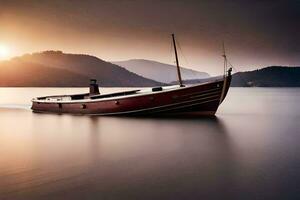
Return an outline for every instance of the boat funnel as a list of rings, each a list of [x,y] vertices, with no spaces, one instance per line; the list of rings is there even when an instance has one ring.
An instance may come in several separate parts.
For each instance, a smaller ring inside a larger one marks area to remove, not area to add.
[[[97,81],[96,79],[90,79],[89,94],[90,95],[96,95],[100,94],[98,86]]]

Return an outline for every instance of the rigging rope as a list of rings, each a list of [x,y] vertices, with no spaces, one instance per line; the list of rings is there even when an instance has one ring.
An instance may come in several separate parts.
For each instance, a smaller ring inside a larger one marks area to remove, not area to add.
[[[223,50],[223,56],[225,60],[224,63],[225,61],[224,71],[224,75],[225,75],[227,71],[227,67],[228,63],[229,65],[236,73],[240,78],[243,83],[244,81],[244,83],[247,87],[248,83],[242,76],[241,73],[237,73],[239,72],[231,63],[228,59],[225,52],[225,48],[224,41],[222,42]]]
[[[181,53],[185,61],[188,66],[190,65],[184,53],[183,52],[183,51],[179,42],[180,41],[176,41],[177,44],[179,48],[179,50]]]
[[[236,67],[234,67],[228,59],[227,57],[225,58],[227,63],[226,66],[228,63],[231,68],[232,66],[232,68],[240,78],[240,79],[247,87],[248,83],[245,79],[240,72],[242,71],[238,71]],[[176,43],[180,52],[183,57],[185,61],[188,66],[190,65],[184,53],[178,40],[176,40]],[[171,49],[170,47],[171,54],[173,54],[174,48],[172,42],[171,43]],[[223,52],[225,57],[225,51],[224,42],[223,44]],[[173,59],[173,55],[172,57],[172,63],[176,63],[175,62]],[[227,69],[223,69],[225,70],[225,73],[223,74],[226,74]]]
[[[172,64],[174,65],[176,62],[173,57],[174,51],[174,49],[172,41],[168,44],[170,44],[170,59]]]

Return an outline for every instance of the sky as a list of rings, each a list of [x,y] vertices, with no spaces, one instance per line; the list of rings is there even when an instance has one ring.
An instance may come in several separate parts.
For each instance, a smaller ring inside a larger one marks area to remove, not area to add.
[[[62,50],[63,52],[95,55],[100,58],[109,61],[118,61],[130,59],[148,59],[173,64],[175,60],[171,44],[171,33],[175,33],[179,48],[179,61],[181,66],[201,71],[205,71],[213,75],[223,73],[222,43],[224,41],[228,58],[238,71],[252,70],[272,65],[300,66],[300,0],[239,0],[228,0],[224,1],[214,0],[97,0],[48,0],[0,0],[0,53],[5,54],[7,58],[33,52],[48,50]]]

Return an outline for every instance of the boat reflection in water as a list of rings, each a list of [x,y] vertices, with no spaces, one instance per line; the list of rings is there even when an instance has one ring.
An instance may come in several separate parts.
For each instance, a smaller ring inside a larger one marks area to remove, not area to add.
[[[14,146],[19,148],[11,148],[12,142],[1,147],[6,150],[6,155],[19,155],[11,157],[1,157],[0,199],[38,199],[42,198],[47,199],[81,199],[85,196],[92,199],[107,196],[114,198],[137,198],[150,199],[158,196],[175,198],[177,194],[171,191],[179,191],[183,195],[188,195],[191,191],[195,195],[199,195],[199,188],[212,190],[217,188],[221,189],[227,185],[217,186],[224,180],[229,181],[228,172],[212,183],[207,183],[204,179],[211,179],[216,171],[221,171],[225,168],[229,168],[232,161],[231,147],[225,127],[221,120],[215,117],[209,118],[193,118],[189,119],[177,118],[161,118],[157,119],[142,117],[94,117],[67,115],[35,114],[21,110],[16,110],[14,114],[18,116],[14,121],[21,125],[15,128],[14,132],[1,137],[16,142]],[[21,124],[22,119],[26,119],[25,124]],[[7,114],[12,115],[11,109]]]

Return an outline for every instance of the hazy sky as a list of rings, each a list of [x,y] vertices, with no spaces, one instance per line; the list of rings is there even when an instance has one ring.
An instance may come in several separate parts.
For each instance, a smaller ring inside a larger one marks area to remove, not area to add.
[[[300,65],[300,0],[289,1],[263,0],[220,1],[208,0],[100,0],[96,1],[82,0],[78,1],[72,0],[21,0],[17,1],[11,0],[0,0],[0,45],[8,47],[10,51],[10,57],[43,50],[61,50],[65,52],[90,54],[109,61],[116,61],[137,58],[151,59],[171,64],[174,60],[174,56],[171,50],[171,33],[175,33],[181,48],[180,54],[180,62],[183,66],[215,74],[222,71],[221,43],[224,39],[230,61],[240,70],[254,69],[270,65]]]

